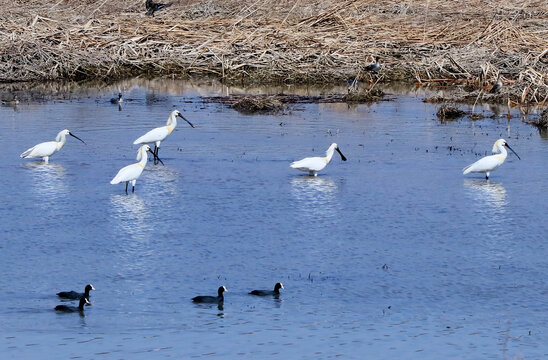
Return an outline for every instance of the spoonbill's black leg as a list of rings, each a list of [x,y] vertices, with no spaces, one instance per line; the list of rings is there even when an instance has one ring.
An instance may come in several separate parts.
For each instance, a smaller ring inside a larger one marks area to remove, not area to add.
[[[128,194],[128,190],[127,192],[128,188],[128,183],[130,182],[126,181],[126,185],[125,190],[126,194]]]
[[[155,148],[153,153],[154,155],[154,164],[157,165],[158,163],[158,151],[159,149],[155,144]]]
[[[164,166],[165,165],[161,159],[157,156],[157,161],[159,162]]]

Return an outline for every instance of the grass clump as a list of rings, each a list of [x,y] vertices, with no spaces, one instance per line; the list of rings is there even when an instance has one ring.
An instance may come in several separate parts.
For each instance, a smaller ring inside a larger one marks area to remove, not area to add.
[[[438,110],[436,114],[438,118],[442,121],[449,121],[457,119],[463,117],[465,114],[465,112],[455,107],[450,106],[446,105],[442,105]]]
[[[239,112],[251,114],[256,113],[269,113],[278,112],[284,109],[285,105],[277,99],[270,97],[266,97],[250,96],[248,97],[244,97],[238,100],[231,105],[233,109]]]

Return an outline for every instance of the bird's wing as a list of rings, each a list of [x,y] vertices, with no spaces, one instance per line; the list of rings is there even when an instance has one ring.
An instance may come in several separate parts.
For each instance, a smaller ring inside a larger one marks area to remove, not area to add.
[[[327,164],[324,158],[318,157],[309,157],[292,163],[289,165],[293,168],[306,171],[318,171],[323,169]]]
[[[143,170],[143,166],[142,168],[139,163],[135,163],[130,165],[124,167],[124,168],[120,169],[116,176],[112,179],[110,183],[113,184],[117,184],[121,182],[129,181],[137,179],[141,174]]]
[[[55,152],[57,151],[57,144],[54,140],[50,142],[46,142],[38,144],[22,153],[19,157],[25,158],[29,157],[30,158],[50,156],[51,155]]]
[[[138,144],[142,144],[153,143],[157,141],[161,141],[165,139],[169,133],[169,132],[166,126],[162,127],[155,128],[151,130],[145,134],[134,141],[134,145]]]
[[[482,172],[491,171],[500,165],[500,162],[496,155],[490,155],[492,156],[487,156],[479,160],[468,166],[463,169],[463,174],[467,174],[473,172]]]

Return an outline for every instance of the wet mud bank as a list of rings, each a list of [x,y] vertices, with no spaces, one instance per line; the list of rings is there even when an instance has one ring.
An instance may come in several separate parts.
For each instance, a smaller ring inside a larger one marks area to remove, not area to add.
[[[349,92],[346,94],[340,94],[308,95],[286,94],[264,95],[266,94],[254,95],[236,95],[224,96],[202,97],[203,103],[217,103],[224,104],[239,112],[251,114],[256,113],[275,113],[284,110],[291,104],[308,104],[331,103],[370,103],[382,101],[389,101],[389,99],[382,90],[373,90],[375,91],[353,92]]]
[[[398,81],[433,87],[457,86],[471,92],[490,89],[501,79],[500,97],[483,100],[503,102],[509,100],[522,104],[545,104],[548,97],[548,38],[545,31],[548,20],[548,5],[542,1],[529,1],[486,3],[475,0],[460,2],[430,1],[425,3],[377,2],[371,0],[313,1],[300,4],[290,1],[248,3],[235,1],[178,1],[148,17],[143,2],[123,0],[107,5],[102,1],[79,2],[70,0],[56,3],[53,7],[40,1],[20,2],[22,6],[9,6],[0,16],[0,82],[99,79],[106,81],[137,76],[175,78],[181,79],[193,76],[213,76],[227,84],[299,84],[306,83],[343,84],[351,77],[382,83]],[[380,67],[373,73],[367,71],[378,56]]]

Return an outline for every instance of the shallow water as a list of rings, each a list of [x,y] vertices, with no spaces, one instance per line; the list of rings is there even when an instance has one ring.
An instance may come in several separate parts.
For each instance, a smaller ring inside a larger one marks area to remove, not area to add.
[[[514,115],[509,124],[505,116],[472,122],[467,119],[441,124],[435,117],[436,107],[422,102],[420,93],[393,94],[392,101],[369,105],[297,105],[281,115],[242,115],[219,104],[203,104],[198,95],[227,93],[231,89],[174,82],[126,85],[123,111],[108,102],[117,89],[89,89],[70,100],[20,104],[16,110],[0,106],[1,184],[0,301],[0,348],[4,359],[40,358],[46,351],[62,358],[196,358],[393,359],[546,358],[548,354],[548,314],[545,310],[548,285],[546,202],[548,141]],[[166,166],[149,164],[137,184],[135,194],[125,195],[123,185],[108,184],[119,168],[133,162],[138,149],[131,142],[153,127],[164,125],[172,108],[179,108],[198,128],[193,129],[183,122],[163,144],[159,154]],[[462,176],[461,168],[488,153],[498,137],[505,137],[523,160],[511,155],[487,182],[481,175]],[[46,164],[18,158],[20,153],[35,143],[52,140],[65,127],[87,142],[86,146],[73,138]],[[349,160],[344,164],[337,155],[317,179],[289,168],[290,161],[322,153],[335,141]],[[54,293],[64,290],[82,290],[88,282],[95,286],[85,317],[52,311],[59,301]],[[191,303],[192,296],[215,293],[220,284],[229,288],[223,309]],[[279,299],[251,297],[247,292],[256,288],[271,288],[280,280],[286,288]]]

